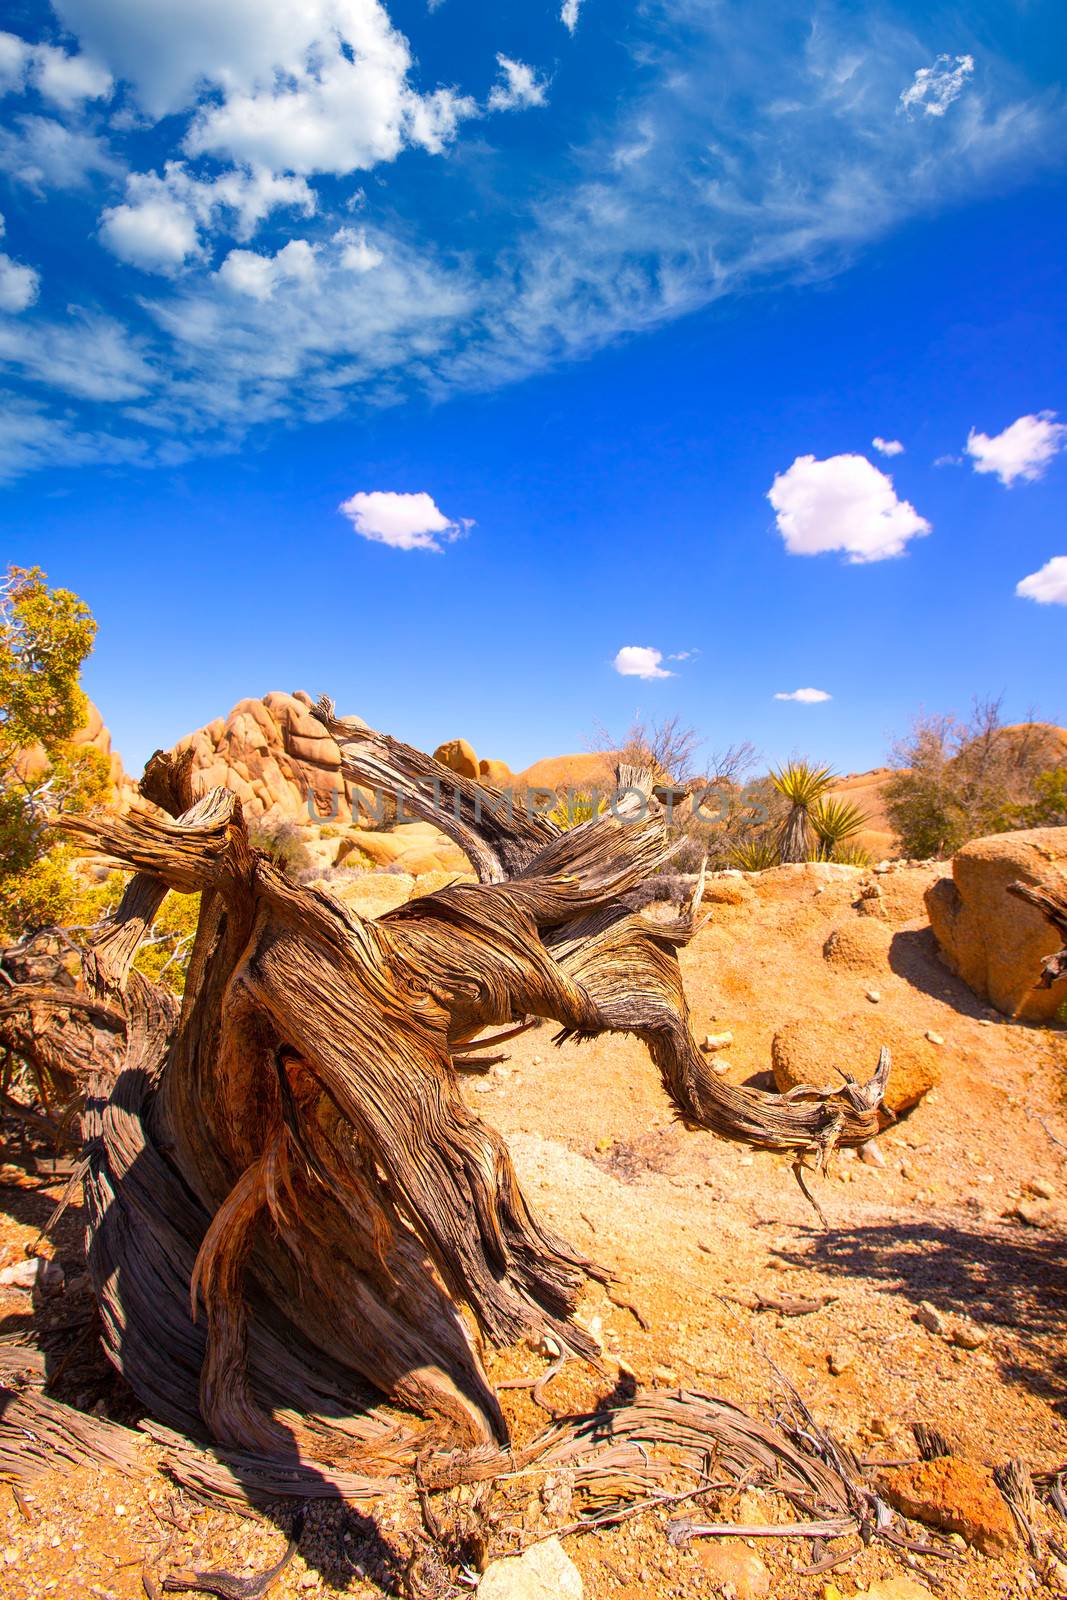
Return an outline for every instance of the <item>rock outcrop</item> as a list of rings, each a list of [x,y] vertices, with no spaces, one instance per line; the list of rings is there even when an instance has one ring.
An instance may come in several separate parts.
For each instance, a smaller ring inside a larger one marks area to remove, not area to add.
[[[1050,1021],[1067,999],[1067,977],[1046,989],[1036,988],[1044,959],[1060,948],[1060,937],[1038,910],[1008,893],[1009,885],[1018,880],[1062,895],[1067,889],[1067,828],[1049,828],[994,835],[964,845],[952,861],[952,876],[935,881],[925,896],[929,919],[945,962],[980,997],[988,1000],[1005,1015],[1028,1021]]]
[[[463,738],[448,741],[437,747],[433,753],[433,758],[452,771],[461,776],[474,779],[479,778],[479,761],[471,745]]]
[[[273,691],[261,698],[240,700],[225,718],[219,718],[177,742],[176,750],[193,749],[196,778],[203,789],[219,785],[234,791],[251,817],[273,815],[301,822],[315,821],[349,824],[358,816],[362,795],[365,815],[371,816],[375,799],[342,776],[338,745],[311,713],[311,697],[301,692],[294,695]]]

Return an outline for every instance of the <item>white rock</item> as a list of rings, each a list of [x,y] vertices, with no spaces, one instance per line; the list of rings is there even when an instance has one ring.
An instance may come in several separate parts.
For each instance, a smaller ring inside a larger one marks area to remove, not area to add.
[[[718,1034],[707,1034],[702,1047],[705,1052],[713,1053],[726,1048],[733,1043],[733,1034],[730,1029]]]
[[[45,1294],[55,1293],[62,1287],[64,1280],[64,1270],[60,1264],[44,1257],[33,1257],[13,1264],[0,1272],[0,1285],[27,1290],[38,1288]]]
[[[859,1153],[862,1160],[865,1164],[876,1167],[884,1168],[886,1164],[885,1158],[876,1140],[872,1139],[868,1141],[860,1147]]]
[[[868,989],[866,992],[866,997],[870,1003],[876,1004],[880,1002],[881,998],[880,991],[873,989]]]
[[[1030,1180],[1027,1186],[1031,1192],[1040,1199],[1051,1200],[1055,1195],[1055,1186],[1048,1180],[1041,1177]]]
[[[943,1036],[932,1030],[927,1030],[924,1037],[931,1043],[939,1046],[944,1045],[945,1041]]]
[[[581,1574],[556,1537],[532,1545],[518,1557],[508,1557],[492,1562],[481,1578],[477,1592],[481,1600],[582,1600],[584,1589]]]

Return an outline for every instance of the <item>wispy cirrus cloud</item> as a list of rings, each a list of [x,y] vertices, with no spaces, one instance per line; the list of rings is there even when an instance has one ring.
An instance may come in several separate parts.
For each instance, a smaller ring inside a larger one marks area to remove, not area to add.
[[[988,57],[952,103],[952,116],[894,114],[916,82],[916,60],[932,59],[914,34],[878,14],[828,6],[816,27],[792,28],[803,9],[786,0],[739,23],[734,11],[685,0],[648,0],[625,37],[632,60],[592,111],[584,134],[539,112],[538,158],[513,185],[505,151],[480,135],[460,163],[441,163],[438,185],[453,197],[447,213],[479,218],[460,251],[453,228],[427,224],[417,184],[406,198],[403,162],[441,156],[496,116],[546,105],[544,70],[501,53],[497,82],[487,61],[476,86],[422,82],[414,50],[379,0],[263,0],[251,29],[243,0],[190,0],[182,7],[145,7],[140,0],[58,0],[59,16],[85,57],[107,75],[118,110],[105,126],[88,98],[64,120],[39,114],[44,91],[24,72],[9,129],[0,132],[0,168],[44,194],[63,183],[100,193],[97,242],[116,259],[108,306],[155,375],[138,400],[100,427],[137,433],[146,449],[230,447],[258,427],[325,417],[424,390],[435,397],[512,382],[743,291],[835,273],[898,222],[1059,158],[1067,126],[1063,96],[1032,90],[1014,71]],[[132,117],[166,131],[172,145],[153,170],[134,170],[121,130]],[[350,228],[351,179],[377,166],[390,169],[389,195],[369,190],[357,237]],[[26,310],[52,344],[63,287]],[[49,407],[44,363],[24,374]],[[768,62],[790,95],[767,96]],[[931,78],[921,109],[947,95]],[[567,1],[561,19],[573,31],[580,7]],[[951,71],[973,53],[962,38]],[[159,279],[146,296],[142,272]]]

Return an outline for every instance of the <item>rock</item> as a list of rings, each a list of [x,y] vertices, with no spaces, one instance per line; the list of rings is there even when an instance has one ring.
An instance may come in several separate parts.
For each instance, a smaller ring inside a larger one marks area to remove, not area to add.
[[[716,1592],[735,1593],[738,1600],[759,1600],[770,1593],[770,1571],[759,1556],[735,1541],[700,1540],[694,1542],[696,1553],[704,1572],[710,1580]],[[732,1591],[726,1588],[732,1584]]]
[[[558,1538],[553,1537],[531,1546],[520,1555],[491,1562],[479,1582],[477,1592],[480,1600],[582,1600],[584,1588],[580,1573],[563,1548]]]
[[[890,1470],[880,1477],[880,1488],[889,1502],[905,1515],[934,1527],[961,1534],[970,1543],[987,1555],[1010,1553],[1016,1548],[1017,1537],[1012,1517],[989,1472],[953,1456],[944,1456]]]
[[[827,1356],[827,1363],[830,1373],[835,1376],[840,1376],[854,1364],[854,1354],[843,1346],[832,1349]]]
[[[476,779],[480,776],[480,771],[478,759],[471,745],[465,739],[455,739],[439,745],[433,753],[433,759],[461,776]]]
[[[351,880],[341,882],[331,881],[320,886],[365,918],[378,917],[406,902],[414,889],[415,881],[411,875],[401,873],[366,872],[354,875]]]
[[[743,881],[725,881],[719,876],[709,876],[705,882],[702,898],[702,902],[719,905],[738,906],[748,903],[754,898],[754,892],[750,885]]]
[[[1032,1194],[1040,1199],[1051,1200],[1055,1197],[1055,1186],[1048,1180],[1041,1177],[1030,1180],[1027,1186]]]
[[[861,1160],[867,1165],[880,1168],[884,1168],[886,1164],[885,1158],[876,1140],[872,1139],[860,1146],[859,1152]]]
[[[871,1004],[876,1004],[880,1003],[881,997],[880,991],[873,989],[866,990],[866,998]]]
[[[988,1336],[985,1330],[971,1323],[958,1323],[953,1328],[950,1335],[951,1343],[958,1348],[970,1351],[980,1348],[986,1341]]]
[[[944,1037],[940,1034],[933,1030],[926,1030],[924,1037],[932,1044],[938,1046],[943,1046],[945,1042]]]
[[[251,818],[271,813],[296,821],[320,820],[345,825],[376,804],[371,794],[343,776],[337,743],[311,714],[309,697],[272,691],[261,699],[251,698],[238,702],[228,714],[183,737],[174,748],[192,751],[194,784],[201,790],[217,784],[235,791]]]
[[[930,1303],[923,1301],[915,1314],[915,1320],[922,1326],[932,1333],[939,1335],[944,1334],[946,1327],[945,1320],[937,1308]]]
[[[16,1262],[0,1271],[0,1285],[25,1290],[36,1290],[45,1295],[57,1293],[63,1286],[65,1276],[63,1267],[57,1262],[45,1257],[33,1257]]]
[[[869,1588],[856,1592],[851,1600],[934,1600],[932,1591],[924,1585],[910,1578],[902,1577],[878,1580]]]
[[[940,1080],[940,1063],[933,1048],[884,1014],[868,1010],[835,1018],[796,1018],[777,1031],[772,1042],[772,1065],[777,1086],[783,1093],[803,1083],[821,1087],[842,1082],[837,1067],[844,1068],[863,1083],[873,1074],[882,1044],[889,1047],[892,1059],[886,1103],[896,1114],[914,1105]]]
[[[892,937],[891,930],[884,922],[868,918],[863,920],[856,919],[832,931],[824,944],[823,953],[825,959],[834,969],[863,973],[872,972],[883,973],[888,970],[890,945]]]
[[[1028,1226],[1038,1228],[1049,1226],[1055,1219],[1054,1209],[1048,1201],[1039,1200],[1031,1201],[1018,1201],[1011,1214]]]
[[[733,1032],[728,1030],[718,1034],[710,1034],[705,1037],[702,1048],[706,1052],[713,1053],[724,1049],[733,1043]]]
[[[711,1069],[713,1073],[720,1076],[724,1076],[728,1074],[730,1070],[730,1062],[725,1058],[721,1056],[717,1056],[711,1063]]]
[[[1045,958],[1061,947],[1060,937],[1037,909],[1007,893],[1009,884],[1019,880],[1062,895],[1067,884],[1067,829],[1054,827],[1002,834],[972,841],[958,851],[952,863],[952,877],[937,880],[926,893],[926,906],[944,960],[972,989],[1006,1015],[1028,1021],[1048,1022],[1067,998],[1067,976],[1045,989],[1036,988]]]
[[[481,759],[478,764],[480,780],[489,786],[504,789],[512,785],[513,776],[507,763],[499,760]]]
[[[675,1387],[678,1383],[678,1374],[676,1370],[667,1366],[656,1366],[652,1373],[653,1381],[657,1384]]]

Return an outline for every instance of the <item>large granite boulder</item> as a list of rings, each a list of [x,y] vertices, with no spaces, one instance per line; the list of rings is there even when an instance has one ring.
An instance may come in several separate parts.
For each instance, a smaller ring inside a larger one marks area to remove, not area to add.
[[[1040,911],[1007,892],[1010,884],[1019,880],[1062,896],[1067,890],[1067,826],[1006,833],[975,840],[962,847],[952,861],[952,876],[939,879],[927,890],[924,902],[944,960],[974,992],[1008,1016],[1028,1021],[1050,1021],[1067,999],[1067,976],[1046,989],[1036,988],[1045,959],[1060,948],[1062,940]]]

